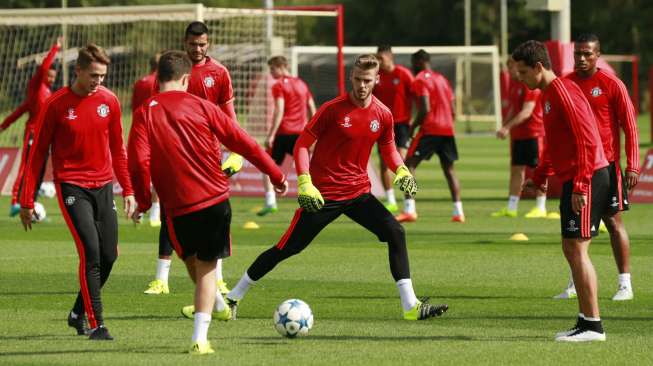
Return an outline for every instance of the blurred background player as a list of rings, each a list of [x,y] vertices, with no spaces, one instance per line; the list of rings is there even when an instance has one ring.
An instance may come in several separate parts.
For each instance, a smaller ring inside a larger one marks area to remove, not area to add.
[[[173,248],[169,238],[167,225],[161,225],[161,220],[165,220],[165,213],[162,214],[158,197],[155,190],[152,190],[152,205],[149,211],[149,222],[151,227],[160,227],[159,234],[159,256],[157,262],[157,266],[155,279],[149,283],[144,293],[152,295],[165,294],[169,293],[168,277],[172,259]],[[132,101],[131,105],[132,109],[132,121],[135,112],[145,101],[158,92],[157,71],[160,53],[156,53],[149,59],[150,69],[150,73],[134,83],[133,88]]]
[[[133,86],[132,101],[131,106],[133,114],[142,104],[146,100],[157,92],[156,75],[160,53],[156,53],[149,59],[150,73],[135,82]],[[161,227],[160,204],[156,192],[153,191],[152,201],[152,206],[149,212],[149,222],[152,227]],[[169,260],[171,251],[166,258]],[[159,259],[161,259],[161,252],[159,255]],[[167,282],[167,277],[164,281]]]
[[[417,192],[416,182],[405,166],[395,147],[393,122],[390,110],[371,94],[378,79],[379,62],[374,55],[359,55],[356,60],[350,76],[352,91],[323,104],[297,141],[294,154],[295,166],[298,177],[298,200],[300,207],[295,214],[288,229],[276,245],[259,255],[227,297],[227,301],[232,309],[232,317],[236,317],[237,304],[245,295],[249,288],[284,260],[299,253],[310,244],[320,231],[343,214],[376,235],[381,242],[387,242],[390,270],[399,290],[404,320],[422,320],[441,315],[448,309],[447,305],[433,305],[417,299],[412,287],[404,229],[393,216],[370,192],[370,183],[367,168],[371,151],[377,142],[380,146],[381,156],[396,174],[395,183],[412,198]],[[309,148],[315,144],[314,152],[309,162]]]
[[[511,167],[510,172],[509,197],[507,206],[496,212],[492,213],[492,217],[517,217],[518,207],[525,175],[526,167],[535,168],[538,164],[542,139],[544,134],[542,120],[542,110],[539,90],[530,90],[519,80],[514,61],[510,57],[507,62],[508,70],[511,78],[508,89],[508,106],[503,120],[503,124],[496,134],[498,138],[504,139],[510,134]],[[546,193],[536,192],[536,206],[525,215],[526,218],[547,218],[546,201]],[[559,219],[557,213],[550,213],[551,218]]]
[[[604,154],[598,129],[591,107],[579,86],[567,78],[558,78],[551,69],[551,63],[545,45],[536,41],[527,41],[516,48],[512,55],[516,63],[520,79],[531,89],[542,89],[543,117],[546,138],[542,162],[536,168],[532,178],[525,181],[525,189],[546,191],[547,177],[554,174],[563,182],[560,204],[562,247],[578,289],[579,314],[575,326],[569,330],[557,333],[554,340],[569,342],[604,341],[606,337],[600,319],[597,292],[597,276],[588,252],[592,237],[598,235],[599,221],[609,209],[608,191],[609,185],[608,163]]]
[[[288,70],[288,63],[286,58],[282,56],[274,56],[267,61],[272,77],[276,80],[271,89],[274,102],[273,122],[268,132],[264,145],[278,166],[282,165],[287,154],[292,156],[296,140],[310,118],[314,115],[316,108],[312,95],[305,82],[299,78],[291,76]],[[258,217],[279,211],[276,204],[276,196],[268,176],[264,175],[263,180],[265,191],[265,206],[257,213]]]
[[[233,104],[234,96],[230,75],[228,70],[216,60],[207,55],[209,47],[208,27],[202,22],[194,21],[186,27],[184,39],[184,48],[193,65],[188,83],[187,92],[206,100],[218,106],[223,112],[237,122],[237,119]],[[157,278],[149,283],[145,293],[155,294],[166,293],[169,289],[168,284],[158,277],[167,279],[170,268],[170,262],[157,262]],[[242,157],[236,154],[231,154],[222,165],[230,176],[242,167]],[[223,294],[230,292],[223,277],[222,259],[218,259],[215,274],[218,287]],[[172,253],[172,248],[164,242],[165,248],[160,248],[160,253]]]
[[[216,286],[215,277],[216,259],[231,255],[229,183],[221,167],[221,142],[230,149],[243,155],[265,174],[270,174],[277,190],[284,193],[287,188],[285,177],[270,158],[247,133],[240,128],[235,120],[212,103],[186,92],[191,71],[191,62],[183,51],[169,51],[161,56],[158,75],[161,91],[136,111],[129,139],[129,170],[134,179],[139,208],[134,217],[137,221],[141,213],[147,211],[151,206],[150,179],[156,189],[168,214],[167,223],[178,254],[185,262],[188,272],[196,287],[193,310],[197,309],[193,316],[195,321],[190,353],[199,355],[214,353],[207,336],[214,306],[219,319],[228,320],[230,310]]]
[[[382,45],[377,47],[377,57],[380,63],[379,76],[379,82],[375,87],[373,93],[377,98],[391,110],[394,120],[394,127],[395,143],[402,158],[405,156],[409,141],[409,133],[412,104],[411,86],[413,82],[413,75],[406,67],[394,63],[394,57],[390,45]],[[386,194],[386,207],[391,213],[396,213],[398,209],[392,183],[392,175],[382,159],[380,159],[380,170],[382,181]]]
[[[460,195],[460,185],[454,171],[454,161],[458,160],[458,154],[454,134],[454,95],[448,80],[441,74],[431,69],[430,62],[430,56],[425,50],[420,50],[412,55],[411,59],[413,70],[416,76],[412,86],[412,92],[417,101],[417,115],[410,129],[409,136],[413,137],[415,130],[420,129],[412,141],[406,156],[406,165],[413,175],[416,168],[423,159],[429,160],[434,153],[438,154],[442,170],[447,181],[454,207],[451,222],[464,222],[465,218]],[[411,197],[406,196],[404,202],[404,211],[396,217],[399,222],[415,222],[418,216],[416,209],[415,200]]]
[[[73,308],[68,317],[68,325],[76,329],[78,335],[87,334],[84,313],[91,328],[88,332],[90,340],[113,340],[112,336],[104,325],[101,289],[107,280],[118,254],[118,224],[112,184],[114,173],[123,190],[125,214],[131,216],[136,206],[127,165],[127,156],[123,142],[121,112],[119,102],[115,94],[101,85],[105,78],[110,60],[102,48],[92,44],[79,50],[75,71],[76,78],[72,86],[61,89],[48,98],[39,115],[38,132],[25,171],[25,184],[21,193],[21,219],[25,228],[30,230],[33,205],[34,181],[38,178],[51,146],[53,173],[61,211],[74,239],[80,257],[79,272],[80,290]]]
[[[601,218],[607,227],[618,271],[618,289],[612,299],[616,301],[631,300],[634,296],[631,283],[630,266],[630,242],[620,212],[629,209],[628,192],[637,184],[639,176],[639,140],[635,110],[624,83],[616,76],[596,66],[600,55],[600,40],[595,34],[583,34],[576,39],[574,49],[575,71],[566,76],[580,87],[591,106],[598,125],[604,151],[609,164],[610,184],[609,196],[610,210]],[[625,148],[627,165],[625,175],[620,167],[620,128],[625,132]],[[571,277],[567,288],[555,298],[573,298],[577,294]]]
[[[9,215],[12,217],[16,215],[20,212],[20,205],[18,201],[24,184],[24,174],[27,161],[37,129],[36,122],[40,111],[43,107],[47,98],[52,94],[50,88],[56,79],[57,72],[52,66],[57,53],[62,45],[63,37],[58,37],[27,85],[26,98],[20,106],[8,116],[4,120],[0,127],[0,133],[6,129],[17,120],[26,112],[28,113],[28,119],[25,126],[20,165],[13,187],[10,211]],[[33,183],[37,185],[33,191],[35,195],[34,200],[37,199],[39,188],[45,172],[45,163],[37,180]],[[43,161],[48,161],[46,157]]]

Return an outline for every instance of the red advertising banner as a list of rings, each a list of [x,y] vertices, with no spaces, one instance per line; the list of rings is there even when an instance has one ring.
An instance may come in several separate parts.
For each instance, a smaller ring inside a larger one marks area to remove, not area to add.
[[[11,195],[12,188],[18,169],[20,161],[20,148],[0,148],[0,193],[6,195]]]
[[[653,149],[649,149],[646,154],[642,167],[638,183],[630,194],[631,201],[635,203],[653,203]]]

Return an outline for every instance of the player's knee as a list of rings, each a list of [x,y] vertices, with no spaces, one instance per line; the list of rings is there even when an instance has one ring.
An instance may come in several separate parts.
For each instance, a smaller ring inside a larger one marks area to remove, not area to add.
[[[278,260],[279,261],[281,261],[298,254],[302,251],[302,248],[296,248],[292,246],[287,246],[289,247],[285,247],[281,248],[275,247]]]
[[[608,216],[610,217],[605,217],[604,216],[603,221],[606,226],[606,227],[610,233],[617,231],[620,229],[620,223],[616,218],[616,216]]]
[[[395,220],[394,220],[385,225],[385,231],[382,235],[385,237],[379,239],[383,241],[387,242],[392,245],[401,245],[401,244],[405,245],[405,230],[401,224]]]

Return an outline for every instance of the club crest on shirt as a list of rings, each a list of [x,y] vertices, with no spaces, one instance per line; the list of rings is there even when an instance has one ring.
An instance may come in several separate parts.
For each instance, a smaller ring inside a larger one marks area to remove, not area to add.
[[[392,81],[394,85],[398,85],[400,83],[400,79],[398,78],[394,78]]]
[[[551,105],[549,101],[546,101],[544,105],[544,113],[547,114],[549,113],[551,109]]]
[[[568,225],[567,231],[574,232],[578,230],[578,228],[574,225],[576,225],[575,220],[569,220]]]
[[[107,117],[108,116],[110,111],[109,106],[105,104],[102,104],[98,106],[97,111],[98,115],[103,118]]]
[[[65,118],[69,120],[75,120],[77,117],[75,113],[75,109],[71,107],[72,108],[68,108],[68,114]]]
[[[378,131],[380,127],[378,120],[372,120],[370,123],[370,130],[374,133]]]
[[[212,76],[208,76],[204,78],[203,82],[206,87],[213,87],[215,83],[215,81]]]
[[[68,206],[72,206],[75,202],[75,197],[73,196],[67,196],[65,200],[65,205]]]
[[[350,117],[346,116],[344,117],[344,121],[345,122],[341,123],[341,126],[348,128],[352,126],[352,124],[350,122]]]
[[[595,97],[600,97],[598,96],[602,95],[602,91],[600,87],[597,86],[597,87],[592,88],[591,93],[592,96]]]

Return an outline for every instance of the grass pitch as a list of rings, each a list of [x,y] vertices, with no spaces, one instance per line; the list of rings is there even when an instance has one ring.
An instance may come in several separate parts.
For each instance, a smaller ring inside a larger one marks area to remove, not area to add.
[[[103,294],[106,323],[116,340],[112,342],[92,342],[76,335],[64,322],[78,288],[76,250],[54,199],[45,201],[50,221],[36,225],[32,233],[23,232],[17,219],[0,214],[0,365],[36,364],[51,365],[95,364],[106,365],[155,365],[208,364],[240,365],[293,364],[349,365],[512,364],[653,364],[653,290],[651,286],[653,275],[653,206],[636,205],[624,217],[631,239],[634,301],[618,303],[610,300],[617,286],[617,274],[607,235],[603,234],[591,244],[591,254],[599,276],[599,298],[608,342],[589,344],[560,344],[553,341],[553,333],[572,327],[577,310],[576,302],[551,299],[565,286],[569,272],[560,249],[559,224],[556,220],[494,219],[488,215],[505,204],[508,174],[507,144],[490,137],[460,137],[458,141],[461,159],[457,165],[467,220],[466,224],[450,224],[451,202],[436,160],[422,165],[416,174],[421,188],[417,200],[420,222],[406,225],[413,282],[418,296],[431,296],[434,302],[447,302],[451,310],[440,318],[422,322],[402,321],[397,291],[389,273],[386,248],[371,234],[344,218],[327,227],[306,251],[284,262],[252,289],[239,308],[239,321],[213,323],[208,335],[216,350],[215,356],[192,358],[186,353],[194,323],[181,317],[180,307],[192,303],[192,286],[181,261],[174,259],[170,276],[171,295],[148,296],[141,293],[155,272],[157,230],[145,225],[135,227],[123,219],[120,228],[120,256]],[[260,219],[251,212],[262,200],[236,198],[232,200],[234,256],[225,261],[224,274],[232,285],[260,252],[275,243],[285,231],[297,203],[291,199],[281,199],[279,213]],[[272,326],[272,312],[281,301],[295,297],[308,302],[315,315],[315,326],[307,338],[290,340],[279,337]],[[508,240],[514,232],[523,232],[531,239],[525,243]],[[262,228],[244,231],[243,223],[254,219]],[[534,201],[521,201],[520,215],[530,209]],[[2,211],[8,207],[7,197],[0,199]],[[558,201],[550,200],[547,207],[554,211]]]

